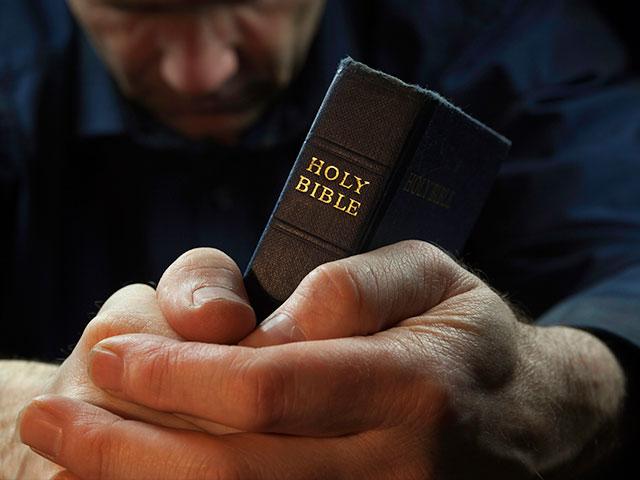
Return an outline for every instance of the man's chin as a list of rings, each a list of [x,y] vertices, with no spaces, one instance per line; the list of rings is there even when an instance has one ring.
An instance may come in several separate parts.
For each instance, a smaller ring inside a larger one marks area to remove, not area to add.
[[[257,120],[260,115],[261,111],[255,110],[244,112],[213,114],[209,113],[167,114],[161,115],[160,118],[163,122],[186,137],[195,140],[213,140],[221,144],[230,145],[237,143],[244,132]]]

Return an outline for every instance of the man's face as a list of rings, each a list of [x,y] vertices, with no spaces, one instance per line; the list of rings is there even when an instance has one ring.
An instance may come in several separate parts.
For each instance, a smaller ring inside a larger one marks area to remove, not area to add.
[[[192,138],[213,138],[230,144],[259,117],[275,94],[287,86],[303,63],[325,4],[325,0],[68,0],[73,11],[107,65],[124,95],[146,107],[163,122]]]

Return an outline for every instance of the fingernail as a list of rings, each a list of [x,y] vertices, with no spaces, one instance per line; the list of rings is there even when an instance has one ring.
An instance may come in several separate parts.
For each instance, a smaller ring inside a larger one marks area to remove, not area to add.
[[[227,288],[215,286],[205,286],[197,289],[192,292],[192,304],[195,306],[200,306],[210,302],[223,299],[238,302],[244,303],[244,301],[241,297],[231,290]]]
[[[296,342],[305,341],[306,337],[300,328],[296,324],[294,320],[288,315],[284,313],[277,313],[268,318],[260,325],[259,329],[269,340],[269,342],[274,344]]]
[[[91,351],[90,360],[90,375],[94,383],[99,387],[103,389],[118,392],[122,390],[122,378],[124,370],[124,364],[121,358],[114,352],[100,347],[96,347]]]
[[[35,399],[31,404],[22,414],[20,421],[20,435],[21,441],[37,453],[51,460],[55,460],[59,454],[62,442],[62,429],[60,425],[60,420],[50,411],[44,408],[42,404]]]

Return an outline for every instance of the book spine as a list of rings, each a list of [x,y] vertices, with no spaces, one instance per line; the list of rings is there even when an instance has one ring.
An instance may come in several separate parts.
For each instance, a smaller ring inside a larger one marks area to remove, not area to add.
[[[416,120],[425,114],[424,97],[410,87],[398,88],[386,78],[353,62],[346,61],[342,64],[327,94],[245,274],[245,283],[250,299],[259,319],[263,318],[287,298],[306,275],[319,265],[355,254],[365,243],[397,163],[412,155],[407,143],[416,127]]]
[[[370,250],[403,240],[414,239],[429,241],[455,256],[461,252],[480,213],[502,162],[508,154],[510,142],[436,95],[434,110],[427,127],[422,133],[412,156],[405,168],[397,168],[396,177],[384,198],[384,204],[378,210],[378,216],[363,249]]]
[[[454,254],[461,250],[481,209],[500,164],[507,154],[510,142],[452,105],[435,93],[413,87],[352,61],[345,61],[341,66],[327,94],[245,274],[245,285],[258,319],[263,319],[288,297],[307,274],[319,265],[401,240],[414,239],[429,241]]]

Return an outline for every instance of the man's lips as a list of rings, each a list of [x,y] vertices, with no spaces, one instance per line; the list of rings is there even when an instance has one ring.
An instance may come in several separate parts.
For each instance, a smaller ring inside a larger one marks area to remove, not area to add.
[[[267,103],[273,94],[273,88],[269,88],[265,85],[255,85],[250,88],[244,88],[234,92],[211,95],[199,98],[177,99],[172,103],[167,105],[166,112],[170,114],[179,115],[208,115],[239,114],[254,110]]]

